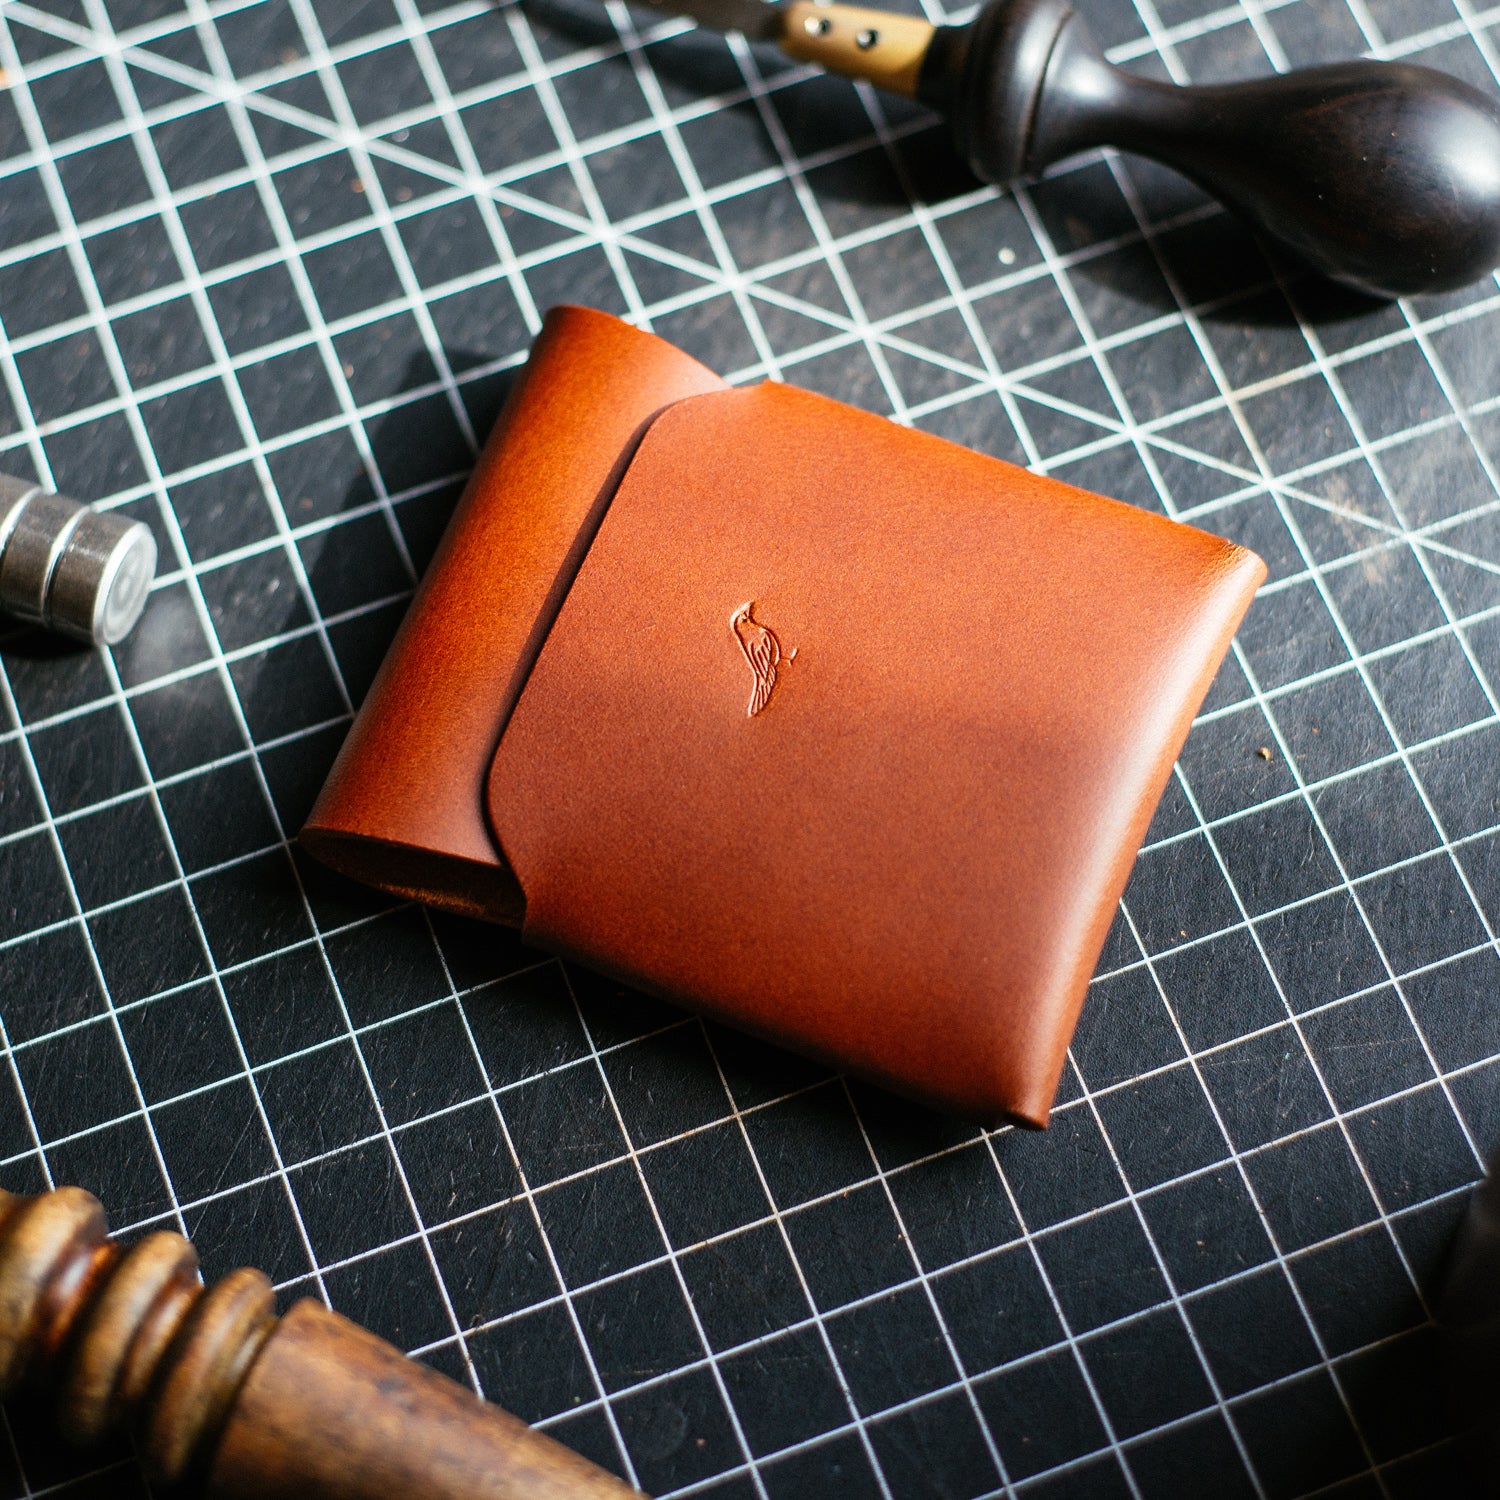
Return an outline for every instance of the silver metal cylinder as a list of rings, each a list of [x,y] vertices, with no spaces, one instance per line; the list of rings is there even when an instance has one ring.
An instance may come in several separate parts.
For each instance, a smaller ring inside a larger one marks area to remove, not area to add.
[[[95,645],[115,644],[131,630],[142,610],[156,569],[157,546],[146,524],[92,508],[10,476],[0,475],[0,607],[20,618]]]

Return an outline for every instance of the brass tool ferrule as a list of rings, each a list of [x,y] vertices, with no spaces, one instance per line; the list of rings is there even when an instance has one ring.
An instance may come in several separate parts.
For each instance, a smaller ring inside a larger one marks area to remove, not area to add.
[[[845,76],[868,81],[897,94],[915,97],[919,71],[936,28],[921,18],[857,6],[817,3],[813,0],[793,0],[786,8],[779,44],[788,55]]]

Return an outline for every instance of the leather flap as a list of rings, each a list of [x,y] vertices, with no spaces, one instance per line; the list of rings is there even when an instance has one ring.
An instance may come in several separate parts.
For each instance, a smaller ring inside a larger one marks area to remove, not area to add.
[[[521,692],[492,764],[486,795],[491,826],[526,896],[526,937],[702,1010],[969,1115],[1044,1124],[1080,1003],[1144,831],[1196,709],[1265,568],[1254,555],[1216,538],[782,385],[689,397],[648,428]]]
[[[668,343],[593,310],[564,306],[551,310],[429,568],[300,837],[305,847],[326,864],[384,889],[490,920],[521,922],[521,891],[492,843],[483,813],[483,785],[501,728],[635,443],[655,413],[676,399],[725,386],[718,377]]]

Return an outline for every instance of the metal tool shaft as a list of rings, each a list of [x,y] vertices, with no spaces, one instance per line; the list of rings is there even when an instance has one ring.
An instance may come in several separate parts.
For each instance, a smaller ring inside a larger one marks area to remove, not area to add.
[[[146,524],[92,508],[19,479],[0,474],[0,607],[21,619],[95,645],[115,644],[131,630],[142,610],[156,569],[157,546]]]

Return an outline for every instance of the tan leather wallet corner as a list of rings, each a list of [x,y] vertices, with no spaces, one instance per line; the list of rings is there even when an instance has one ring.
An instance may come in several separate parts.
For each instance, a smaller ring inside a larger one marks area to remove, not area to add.
[[[780,383],[735,390],[672,346],[596,311],[553,310],[301,837],[312,854],[352,876],[415,899],[520,927],[526,939],[668,998],[966,1116],[1044,1126],[1079,1009],[1142,836],[1199,704],[1266,569],[1250,551]]]

